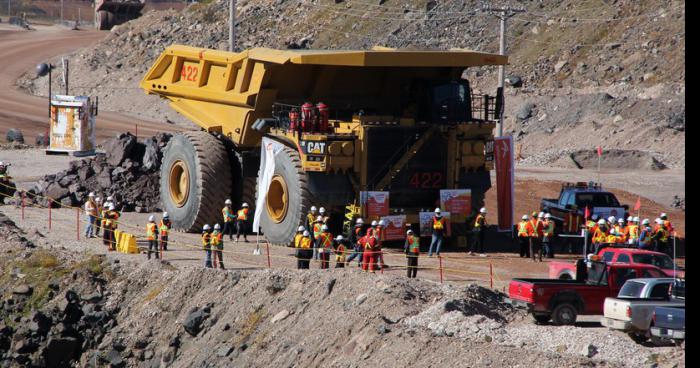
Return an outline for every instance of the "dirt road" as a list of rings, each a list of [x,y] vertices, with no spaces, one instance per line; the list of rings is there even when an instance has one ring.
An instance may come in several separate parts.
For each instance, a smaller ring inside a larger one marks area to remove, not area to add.
[[[109,33],[90,30],[73,31],[60,27],[35,26],[36,31],[26,31],[6,25],[0,25],[0,135],[4,138],[9,128],[20,128],[27,142],[32,144],[37,134],[46,132],[48,128],[48,103],[45,99],[24,94],[15,85],[15,80],[33,66],[50,58],[92,44],[105,37]],[[139,134],[153,135],[159,131],[171,131],[175,128],[166,123],[139,120],[112,112],[101,111],[97,118],[97,128],[96,135],[98,143],[111,136],[126,131],[133,131],[138,123]],[[59,92],[61,88],[59,84],[61,69],[53,71],[53,93]]]

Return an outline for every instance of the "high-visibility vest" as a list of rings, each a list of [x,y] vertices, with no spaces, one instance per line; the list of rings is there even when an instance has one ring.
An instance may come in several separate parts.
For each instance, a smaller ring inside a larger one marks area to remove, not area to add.
[[[203,249],[205,250],[209,250],[211,249],[210,244],[211,246],[211,233],[204,232],[201,237],[202,241]]]
[[[231,216],[231,212],[228,206],[225,206],[222,210],[223,221],[226,222],[231,222],[232,220]]]
[[[242,209],[237,211],[237,220],[247,221],[248,217],[248,208],[244,208]]]
[[[152,222],[148,222],[146,226],[146,230],[147,240],[155,240],[156,238],[156,224]]]
[[[528,237],[530,233],[529,229],[528,228],[529,222],[524,220],[518,224],[518,237]]]
[[[602,230],[599,228],[597,228],[594,233],[592,239],[593,243],[605,243],[607,238],[607,234]]]
[[[112,220],[112,225],[111,223],[112,229],[117,229],[118,225],[118,220],[120,216],[119,212],[115,211],[110,211],[109,213],[110,217]]]
[[[322,224],[320,223],[314,223],[313,226],[313,235],[314,239],[318,239],[318,238],[322,232],[321,227],[322,229]]]
[[[665,242],[668,240],[669,232],[662,226],[660,226],[657,230],[656,232],[659,233],[660,231],[661,235],[659,238],[659,241]]]
[[[313,214],[308,212],[307,217],[308,228],[313,228],[314,222],[315,224],[316,216]]]
[[[594,231],[592,230],[595,226],[596,228],[597,223],[595,221],[589,220],[588,222],[587,220],[586,226],[589,232],[590,231]]]
[[[550,220],[546,220],[543,224],[543,236],[549,238],[553,236],[554,234],[554,222]]]
[[[433,216],[433,224],[432,228],[435,230],[443,230],[445,226],[444,219],[443,217],[438,218],[435,216]]]
[[[483,224],[484,226],[485,221],[485,217],[481,214],[480,214],[475,218],[474,228],[481,228]]]
[[[303,237],[302,233],[298,233],[295,235],[294,242],[294,247],[299,249],[301,240]]]
[[[541,235],[542,226],[541,222],[537,219],[531,219],[530,222],[531,228],[530,237],[534,237],[539,238]]]
[[[376,238],[370,235],[366,235],[364,238],[364,248],[367,250],[373,250],[376,244]]]
[[[611,235],[607,235],[606,240],[607,243],[617,243],[618,241],[618,237],[614,235],[610,234]]]
[[[639,229],[638,225],[631,225],[629,226],[628,227],[628,239],[634,242],[635,242],[638,240],[639,236]]]
[[[336,249],[336,262],[339,262],[344,263],[345,261],[345,246],[341,243],[339,243]]]
[[[310,249],[311,247],[311,239],[308,237],[303,237],[300,242],[300,248],[305,249]]]
[[[419,238],[413,235],[409,235],[407,238],[408,244],[408,252],[416,255],[420,253],[420,247],[419,249],[420,242]]]
[[[169,220],[167,223],[163,220],[162,219],[159,226],[159,230],[161,237],[168,236],[168,234],[170,227],[171,226]]]
[[[640,234],[639,244],[642,246],[647,246],[651,244],[652,236],[652,231],[653,231],[651,227],[646,227],[644,228],[643,228]]]
[[[212,246],[218,246],[222,244],[222,240],[223,234],[220,232],[216,230],[213,230],[211,234],[210,242]]]
[[[328,232],[322,232],[319,234],[320,240],[320,247],[319,252],[324,252],[324,251],[332,246],[332,234]]]
[[[673,232],[674,229],[670,221],[668,220],[663,220],[663,224],[666,229],[670,232]]]

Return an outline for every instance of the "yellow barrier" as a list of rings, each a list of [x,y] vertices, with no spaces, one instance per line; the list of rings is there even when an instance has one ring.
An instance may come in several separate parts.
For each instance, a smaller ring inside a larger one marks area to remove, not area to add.
[[[139,253],[138,249],[134,235],[119,230],[115,230],[115,235],[117,246],[117,251],[128,254],[135,254]]]

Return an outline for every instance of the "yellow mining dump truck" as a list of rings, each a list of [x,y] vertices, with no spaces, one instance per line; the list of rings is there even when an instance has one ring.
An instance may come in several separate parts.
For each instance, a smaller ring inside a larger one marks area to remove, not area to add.
[[[473,209],[482,206],[484,193],[490,186],[492,131],[503,103],[500,97],[473,94],[468,81],[462,78],[465,68],[506,64],[506,56],[464,50],[452,51],[420,51],[377,49],[363,51],[251,49],[237,53],[173,45],[162,53],[140,83],[145,92],[167,98],[174,109],[201,127],[201,131],[181,133],[173,137],[165,151],[161,172],[161,199],[176,228],[195,232],[206,223],[221,222],[221,209],[226,198],[231,198],[236,206],[244,201],[253,207],[260,162],[260,144],[265,136],[285,146],[275,157],[275,168],[260,221],[263,234],[273,244],[289,244],[298,226],[305,225],[305,215],[312,205],[325,206],[334,215],[331,230],[339,232],[347,208],[357,208],[361,191],[389,191],[391,212],[406,214],[408,223],[417,223],[420,210],[432,211],[439,202],[439,189],[468,188],[472,190]],[[463,224],[453,223],[453,229],[459,235]]]

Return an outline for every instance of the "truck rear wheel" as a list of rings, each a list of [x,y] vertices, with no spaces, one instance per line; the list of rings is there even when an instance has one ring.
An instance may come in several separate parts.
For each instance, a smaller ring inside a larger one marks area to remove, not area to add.
[[[297,152],[289,147],[285,147],[276,156],[275,168],[272,180],[266,194],[266,202],[261,212],[260,225],[265,236],[270,243],[285,246],[291,243],[298,227],[305,224],[305,214],[310,206],[311,196],[308,186],[307,174],[302,170],[301,161]],[[258,185],[257,191],[261,190]]]
[[[573,304],[569,303],[561,303],[556,306],[552,312],[552,320],[555,325],[572,325],[576,322],[577,314],[576,309]]]
[[[168,212],[174,228],[189,231],[199,231],[205,223],[213,224],[222,221],[220,210],[230,193],[231,177],[231,170],[227,151],[221,141],[207,132],[185,132],[173,136],[166,147],[161,168],[160,189],[161,200],[163,204],[164,210]]]

